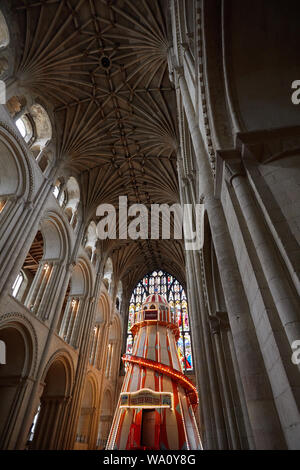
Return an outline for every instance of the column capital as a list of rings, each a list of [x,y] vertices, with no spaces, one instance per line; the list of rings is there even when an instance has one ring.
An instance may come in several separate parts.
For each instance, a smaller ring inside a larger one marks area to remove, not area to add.
[[[214,336],[215,335],[220,333],[220,321],[218,317],[214,315],[209,315],[208,318],[209,323],[211,332]]]
[[[241,151],[234,149],[229,149],[231,150],[217,151],[217,161],[216,182],[216,186],[221,184],[223,172],[225,178],[232,187],[232,182],[236,177],[241,176],[246,176],[246,174],[242,158]]]

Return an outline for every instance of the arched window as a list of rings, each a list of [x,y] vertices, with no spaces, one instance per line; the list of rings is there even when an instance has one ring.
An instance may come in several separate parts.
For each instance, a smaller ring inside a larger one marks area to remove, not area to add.
[[[33,287],[34,281],[38,282],[36,276],[38,272],[42,270],[41,265],[44,252],[44,239],[40,229],[37,233],[27,254],[22,267],[12,286],[12,296],[16,298],[30,309],[33,307],[37,300],[36,296],[37,292]],[[46,273],[45,265],[43,268],[44,279],[46,280]]]
[[[95,324],[92,334],[92,342],[90,354],[89,363],[94,366],[98,365],[97,364],[97,361],[101,336],[101,324]]]
[[[106,262],[103,277],[103,281],[106,286],[107,284],[107,289],[109,293],[111,293],[113,289],[113,266],[111,258],[108,258]]]
[[[12,287],[12,295],[13,297],[17,297],[18,294],[22,284],[24,280],[24,276],[22,272],[20,272],[17,277]]]
[[[65,207],[65,212],[67,216],[71,226],[75,229],[78,221],[78,208],[80,200],[80,190],[79,185],[76,179],[72,175],[68,180],[66,184],[67,200]]]
[[[23,116],[16,121],[16,125],[21,135],[25,141],[26,143],[30,144],[30,142],[33,138],[34,132],[33,125],[29,117],[25,114]]]
[[[36,414],[35,414],[33,422],[31,426],[29,434],[28,441],[31,442],[33,441],[34,435],[35,432],[38,419],[41,408],[40,403],[39,405]]]
[[[86,234],[84,238],[84,247],[89,257],[89,258],[92,262],[94,261],[95,253],[96,249],[97,237],[96,225],[94,221],[91,221],[86,231]]]
[[[122,299],[122,295],[123,289],[121,279],[118,283],[118,286],[116,298],[116,308],[119,312],[121,305]]]
[[[1,49],[8,46],[10,38],[9,37],[9,32],[7,24],[5,18],[3,14],[0,9],[0,49]]]
[[[45,109],[39,104],[34,104],[28,109],[25,98],[12,97],[7,104],[8,105],[8,109],[13,116],[17,115],[16,118],[20,116],[15,123],[21,135],[31,150],[42,172],[45,172],[52,158],[52,152],[46,151],[45,147],[46,147],[52,137],[52,127],[50,119]]]
[[[65,207],[66,204],[68,199],[66,190],[65,189],[65,185],[61,179],[57,179],[55,183],[54,182],[53,194],[56,199],[57,199],[58,203],[61,207]]]
[[[21,135],[28,144],[33,152],[35,157],[38,158],[41,152],[46,146],[52,137],[52,128],[50,119],[46,111],[42,106],[38,104],[34,104],[31,108],[22,114],[16,121],[16,125]],[[25,106],[24,112],[26,108]]]
[[[55,185],[53,190],[53,194],[56,199],[57,199],[60,191],[59,190],[60,185]]]
[[[128,332],[126,352],[131,355],[133,346],[133,337],[130,330],[134,319],[134,314],[141,309],[142,304],[148,295],[156,292],[165,296],[170,306],[172,312],[176,315],[178,324],[180,331],[180,337],[177,344],[179,356],[181,361],[182,371],[193,370],[193,364],[191,342],[190,325],[188,311],[188,304],[185,291],[177,279],[173,276],[161,270],[158,270],[146,275],[137,285],[133,292],[130,300],[128,326]]]

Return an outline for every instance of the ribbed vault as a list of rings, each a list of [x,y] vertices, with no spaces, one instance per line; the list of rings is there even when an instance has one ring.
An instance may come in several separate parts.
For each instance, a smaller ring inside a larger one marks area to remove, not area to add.
[[[119,195],[127,195],[129,203],[174,203],[179,201],[176,161],[177,140],[175,91],[169,81],[167,58],[169,44],[166,28],[168,2],[164,0],[65,0],[11,0],[19,32],[18,45],[19,51],[14,78],[19,86],[50,105],[54,115],[57,162],[56,166],[62,171],[76,176],[81,185],[82,208],[86,223],[95,215],[96,208],[99,203],[117,204]],[[125,241],[111,240],[103,243],[103,248],[113,253],[115,272],[134,286],[144,273],[158,267],[173,273],[181,281],[184,276],[184,259],[181,241],[155,240]]]

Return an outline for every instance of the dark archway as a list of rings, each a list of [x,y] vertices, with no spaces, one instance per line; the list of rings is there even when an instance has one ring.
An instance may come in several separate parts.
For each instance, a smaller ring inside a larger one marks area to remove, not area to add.
[[[40,401],[40,409],[35,430],[30,448],[33,449],[60,449],[63,436],[63,427],[70,396],[71,384],[71,367],[69,362],[63,355],[54,360],[48,369],[42,384],[44,386]]]
[[[14,322],[3,326],[0,330],[0,340],[4,342],[6,351],[5,364],[0,364],[0,448],[7,448],[10,438],[12,426],[20,410],[26,390],[26,381],[29,377],[33,361],[33,347],[30,335],[23,325]]]

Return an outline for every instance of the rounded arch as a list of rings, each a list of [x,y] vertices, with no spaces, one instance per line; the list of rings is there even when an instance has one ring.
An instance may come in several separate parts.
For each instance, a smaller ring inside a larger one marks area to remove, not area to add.
[[[30,109],[30,114],[34,122],[35,126],[35,139],[32,145],[31,150],[38,153],[40,151],[49,143],[52,137],[52,125],[49,116],[47,112],[43,106],[37,103],[35,103]]]
[[[28,360],[30,360],[30,366],[27,375],[32,377],[35,373],[37,365],[38,347],[38,340],[37,333],[34,327],[30,321],[22,313],[14,312],[10,312],[0,315],[0,330],[7,327],[14,327],[14,326],[23,331],[24,338],[26,338],[27,344],[31,346],[29,346],[29,351],[32,351],[28,357]]]
[[[42,159],[43,159],[42,152],[52,139],[52,126],[50,118],[45,108],[41,104],[36,102],[30,105],[30,101],[32,103],[32,98],[23,96],[19,97],[15,96],[8,101],[7,106],[12,115],[17,117],[15,124],[21,136],[28,146],[41,167]],[[46,167],[48,163],[48,158],[52,152],[44,155],[44,160],[42,167]]]
[[[71,276],[70,285],[70,295],[83,295],[85,294],[87,289],[87,285],[86,272],[82,263],[77,263],[74,268]]]
[[[40,223],[40,230],[43,236],[44,242],[44,250],[43,259],[68,259],[70,252],[70,247],[71,241],[69,232],[61,216],[58,212],[53,211],[49,211],[44,214]]]
[[[0,122],[0,151],[1,155],[0,168],[0,198],[7,198],[11,197],[22,196],[26,199],[30,199],[34,190],[34,185],[33,170],[26,151],[19,138],[8,128],[6,124]]]
[[[71,276],[70,294],[75,295],[91,295],[91,293],[93,282],[93,273],[89,264],[82,256],[77,261]]]
[[[107,387],[104,392],[101,403],[100,412],[100,418],[98,431],[97,446],[98,449],[105,449],[110,430],[111,425],[113,416],[113,394],[110,388]]]
[[[85,322],[86,308],[86,304],[85,300],[90,297],[92,293],[93,275],[90,263],[82,258],[79,258],[73,269],[70,280],[69,285],[66,290],[65,297],[57,327],[57,332],[64,340],[75,348],[79,347],[80,342],[84,331],[83,324]]]
[[[96,319],[106,324],[108,323],[110,315],[110,300],[107,294],[108,293],[102,292],[99,298],[98,303],[98,307],[96,315]]]
[[[64,371],[64,386],[60,385],[60,390],[63,390],[65,396],[69,396],[71,392],[74,379],[75,370],[73,360],[69,352],[65,349],[61,348],[51,355],[44,369],[42,376],[41,382],[45,383],[48,374],[50,370],[54,364],[59,363],[59,368],[60,372]]]
[[[41,381],[42,389],[42,393],[40,397],[40,404],[38,410],[38,415],[36,424],[32,438],[31,448],[36,449],[60,449],[62,436],[61,429],[61,422],[67,409],[71,393],[74,379],[74,365],[72,359],[67,351],[63,350],[59,350],[51,356],[44,370]]]
[[[93,373],[89,372],[87,375],[85,382],[84,390],[81,403],[81,409],[79,418],[77,428],[76,440],[75,449],[84,449],[91,448],[93,439],[95,419],[96,417],[96,409],[98,390],[98,385],[97,380]]]
[[[106,351],[106,344],[107,326],[110,316],[109,301],[106,294],[102,294],[98,300],[94,322],[94,326],[92,331],[92,335],[90,351],[90,357],[89,361],[91,365],[99,369],[102,367],[103,361]]]
[[[36,342],[33,337],[33,328],[29,329],[20,318],[17,317],[18,314],[14,314],[10,317],[6,315],[0,318],[0,340],[5,346],[5,350],[6,354],[5,363],[0,365],[0,448],[7,448],[9,436],[11,435],[11,427],[22,410],[23,400],[24,394],[28,385],[28,379],[32,374],[36,362],[34,359],[37,347]]]
[[[106,358],[105,375],[106,379],[111,380],[115,380],[117,373],[118,375],[118,370],[120,363],[120,354],[122,334],[122,330],[121,325],[120,318],[118,314],[114,314],[114,315],[110,323],[108,334],[108,346]]]
[[[135,347],[131,330],[132,325],[134,324],[143,304],[148,296],[164,295],[170,308],[171,317],[176,319],[180,331],[180,335],[177,344],[181,367],[184,372],[192,371],[193,365],[191,331],[188,302],[186,292],[183,286],[175,276],[161,269],[157,269],[147,274],[138,282],[131,295],[129,305],[127,332],[127,337],[126,352],[132,355]],[[153,301],[150,301],[149,307]]]
[[[121,336],[122,329],[121,328],[121,324],[120,320],[119,315],[115,314],[113,317],[109,330],[109,340],[113,341],[117,341],[120,340]]]

